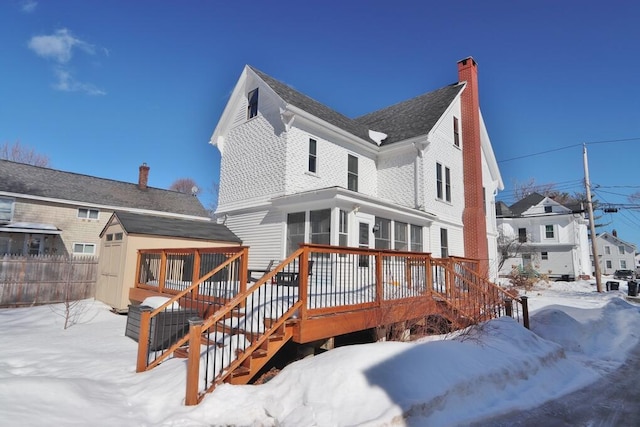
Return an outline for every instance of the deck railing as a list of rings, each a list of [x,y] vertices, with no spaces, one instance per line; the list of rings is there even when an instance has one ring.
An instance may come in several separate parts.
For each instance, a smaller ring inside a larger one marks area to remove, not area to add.
[[[139,250],[139,255],[136,287],[172,296],[170,300],[156,308],[140,307],[140,322],[138,338],[139,343],[137,365],[138,372],[152,368],[171,355],[175,350],[186,342],[189,318],[207,318],[237,295],[245,292],[247,280],[247,263],[248,247],[237,247],[180,249]]]
[[[172,299],[155,310],[142,312],[137,371],[148,370],[179,350],[188,353],[188,364],[186,404],[196,404],[208,392],[223,382],[241,383],[248,381],[282,344],[273,344],[274,340],[283,343],[294,335],[293,329],[332,315],[379,312],[428,300],[459,328],[503,315],[514,317],[528,327],[526,299],[514,296],[490,282],[478,271],[479,263],[473,260],[452,257],[442,259],[432,258],[430,254],[337,247],[321,245],[303,245],[298,250],[248,288],[247,261],[248,249],[244,247],[208,249],[140,251],[137,286],[173,295]],[[167,328],[179,329],[169,343],[156,341],[154,336],[159,334],[164,340]],[[423,311],[408,310],[404,315],[428,316],[430,308]],[[175,318],[165,324],[159,320],[162,316]],[[296,336],[304,343],[307,336]]]

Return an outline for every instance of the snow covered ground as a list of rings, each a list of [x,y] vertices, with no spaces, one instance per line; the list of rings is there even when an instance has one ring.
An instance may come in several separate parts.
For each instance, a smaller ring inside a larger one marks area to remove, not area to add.
[[[312,426],[379,425],[444,426],[464,425],[513,410],[530,408],[555,399],[594,382],[625,362],[627,353],[640,342],[640,304],[626,301],[627,286],[621,281],[620,291],[597,293],[593,281],[541,283],[528,293],[531,313],[531,331],[507,318],[493,320],[461,336],[442,336],[411,343],[387,342],[342,347],[289,365],[268,383],[258,386],[220,386],[197,407],[183,407],[185,387],[185,359],[171,359],[148,373],[135,374],[136,342],[124,336],[126,317],[114,314],[103,304],[88,299],[75,309],[76,323],[65,331],[62,305],[0,310],[0,424],[30,426],[52,425],[69,426],[202,426],[219,425]]]

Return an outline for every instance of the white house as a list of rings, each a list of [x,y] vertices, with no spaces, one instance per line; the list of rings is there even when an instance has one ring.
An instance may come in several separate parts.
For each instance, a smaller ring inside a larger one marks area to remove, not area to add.
[[[458,82],[358,118],[348,118],[250,66],[244,68],[210,140],[221,152],[221,169],[217,215],[250,249],[250,268],[264,268],[270,261],[283,259],[303,242],[345,246],[431,252],[437,257],[452,255],[479,259],[492,266],[497,256],[497,231],[495,223],[495,196],[503,184],[478,104],[477,64],[471,57],[458,62]]]
[[[588,222],[582,208],[578,206],[563,205],[550,198],[537,193],[533,193],[508,207],[502,202],[497,203],[497,221],[499,233],[499,247],[502,264],[498,274],[507,275],[514,266],[524,267],[531,266],[538,272],[553,278],[591,276],[590,247],[588,237]]]
[[[636,251],[637,249],[635,245],[624,241],[617,236],[617,232],[614,230],[610,233],[604,232],[596,236],[596,244],[600,266],[601,274],[606,275],[613,275],[615,270],[624,269],[635,271],[636,259]]]

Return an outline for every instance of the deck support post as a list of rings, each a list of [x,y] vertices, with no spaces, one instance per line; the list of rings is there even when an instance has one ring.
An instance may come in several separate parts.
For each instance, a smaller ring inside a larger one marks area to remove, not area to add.
[[[164,290],[166,278],[167,258],[167,254],[165,249],[161,251],[161,256],[160,269],[158,281],[158,290],[160,293],[164,293]]]
[[[502,301],[504,302],[505,311],[505,315],[509,317],[513,317],[512,306],[512,301],[510,298],[506,298]]]
[[[384,287],[383,280],[383,256],[381,252],[377,252],[375,256],[376,262],[376,272],[375,270],[376,278],[376,301],[378,305],[382,305],[384,295],[383,291]]]
[[[199,283],[200,278],[201,255],[199,250],[195,248],[193,256],[194,257],[193,261],[192,284]],[[198,300],[199,286],[197,286],[192,289],[191,293],[191,297],[194,301]]]
[[[152,307],[142,306],[140,308],[140,321],[138,339],[138,349],[136,365],[136,372],[140,373],[145,371],[148,365],[148,361],[150,341],[150,330],[151,316]]]
[[[199,374],[200,352],[200,339],[202,332],[203,320],[198,318],[189,319],[189,345],[187,365],[185,404],[187,406],[198,405],[198,384]]]

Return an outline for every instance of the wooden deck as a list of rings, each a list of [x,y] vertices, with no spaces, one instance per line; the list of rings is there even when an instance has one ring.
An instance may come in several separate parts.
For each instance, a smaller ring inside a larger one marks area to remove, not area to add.
[[[252,284],[248,284],[247,247],[197,249],[143,250],[139,252],[136,284],[129,295],[132,300],[142,301],[148,296],[166,296],[171,300],[154,310],[141,311],[137,371],[149,370],[177,352],[188,356],[186,404],[194,404],[221,382],[247,383],[286,342],[308,343],[349,333],[437,315],[445,318],[455,327],[460,328],[503,315],[513,316],[527,326],[526,300],[514,297],[490,282],[478,271],[479,262],[458,258],[436,259],[425,253],[383,251],[304,244],[300,249]],[[191,321],[190,332],[163,349],[150,350],[149,337],[158,335],[156,317],[169,310],[189,310],[199,313]],[[200,358],[208,355],[202,371]]]

